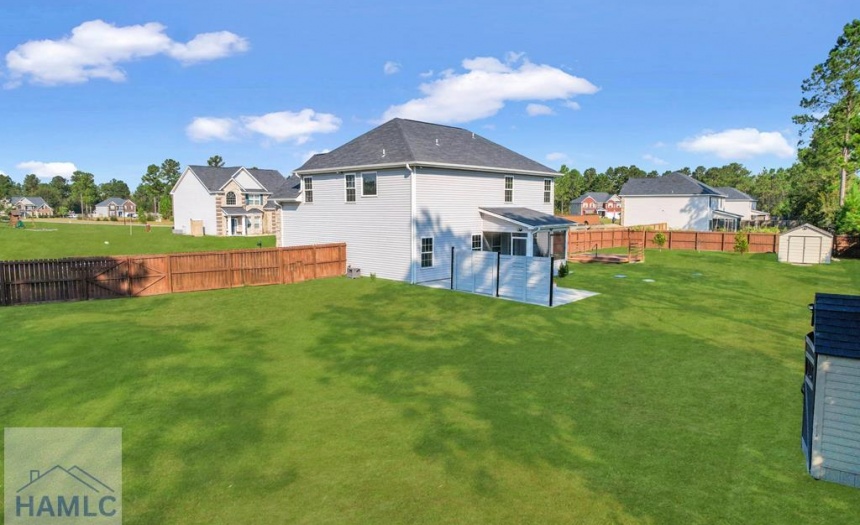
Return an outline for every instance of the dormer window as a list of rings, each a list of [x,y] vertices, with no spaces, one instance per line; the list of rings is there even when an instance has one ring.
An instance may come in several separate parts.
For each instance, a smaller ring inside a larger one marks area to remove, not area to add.
[[[235,193],[231,191],[226,194],[226,200],[225,198],[226,205],[231,206],[235,206],[236,204],[236,195]]]

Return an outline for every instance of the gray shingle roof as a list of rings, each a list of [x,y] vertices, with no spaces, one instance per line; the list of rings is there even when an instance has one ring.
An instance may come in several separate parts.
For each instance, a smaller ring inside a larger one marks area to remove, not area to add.
[[[711,187],[680,172],[674,172],[661,177],[639,178],[629,179],[622,187],[618,195],[629,196],[672,195],[707,195],[724,196],[723,194]]]
[[[120,198],[116,197],[109,197],[103,201],[96,204],[95,206],[98,207],[107,206],[112,203],[118,206],[123,206],[127,199]]]
[[[50,207],[43,198],[39,197],[31,196],[16,196],[14,197],[10,197],[10,203],[13,205],[17,204],[20,200],[25,199],[29,200],[32,204],[38,208],[43,206]]]
[[[207,166],[191,165],[188,166],[203,183],[209,191],[213,192],[217,191],[226,184],[235,173],[241,169],[241,167],[215,167]],[[284,176],[277,170],[266,169],[246,168],[249,173],[257,179],[267,192],[271,192],[284,181]]]
[[[568,227],[578,224],[573,221],[528,208],[522,207],[479,207],[479,210],[522,224],[530,228],[563,227]]]
[[[301,178],[296,175],[292,175],[287,178],[277,187],[273,191],[272,199],[283,200],[294,200],[301,194]]]
[[[747,194],[736,189],[732,187],[714,187],[714,189],[726,196],[727,200],[744,200],[755,201],[756,199]]]
[[[612,196],[611,194],[604,192],[587,192],[576,198],[572,200],[571,203],[581,203],[588,197],[592,197],[596,202],[600,203],[604,203],[608,201]]]
[[[330,152],[313,156],[295,172],[322,171],[356,167],[413,163],[418,164],[493,168],[499,170],[559,174],[554,170],[465,129],[404,119],[396,118],[377,127]]]

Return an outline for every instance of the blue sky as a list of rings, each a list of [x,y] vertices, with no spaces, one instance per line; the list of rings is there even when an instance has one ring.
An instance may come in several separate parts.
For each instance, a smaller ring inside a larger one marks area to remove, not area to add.
[[[331,150],[395,115],[464,127],[556,169],[563,163],[581,169],[634,164],[649,171],[742,162],[752,170],[791,165],[798,133],[790,118],[799,111],[800,83],[827,54],[846,23],[860,14],[856,0],[691,2],[555,1],[388,2],[284,1],[144,1],[140,2],[33,0],[0,3],[0,170],[19,181],[30,171],[46,177],[79,169],[93,173],[99,183],[118,177],[134,188],[149,165],[171,157],[183,164],[204,164],[211,155],[220,154],[228,164],[274,168],[288,174],[314,152]]]

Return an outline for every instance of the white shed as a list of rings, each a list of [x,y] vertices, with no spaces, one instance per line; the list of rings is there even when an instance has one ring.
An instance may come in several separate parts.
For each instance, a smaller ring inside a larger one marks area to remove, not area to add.
[[[799,264],[818,264],[822,263],[829,264],[831,259],[833,235],[808,223],[785,232],[780,235],[778,253],[778,261]]]

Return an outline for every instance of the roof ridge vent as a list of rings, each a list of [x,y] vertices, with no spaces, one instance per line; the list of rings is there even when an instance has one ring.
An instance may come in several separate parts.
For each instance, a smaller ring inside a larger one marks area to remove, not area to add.
[[[439,144],[439,140],[437,137],[435,140],[435,145],[437,146],[441,145]]]
[[[382,151],[382,157],[383,159],[386,155],[385,148],[383,148]]]

